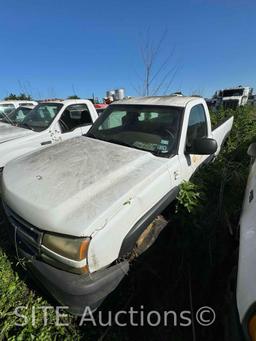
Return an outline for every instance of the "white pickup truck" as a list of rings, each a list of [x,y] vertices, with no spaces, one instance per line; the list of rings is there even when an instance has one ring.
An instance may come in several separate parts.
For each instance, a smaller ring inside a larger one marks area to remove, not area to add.
[[[25,106],[29,107],[29,106],[33,107],[39,103],[35,101],[25,100],[7,100],[5,101],[0,101],[0,118],[1,118],[3,114],[7,114],[21,106]]]
[[[145,97],[123,100],[110,105],[93,125],[87,135],[58,144],[19,158],[8,163],[3,172],[2,182],[3,192],[3,203],[6,214],[14,230],[14,237],[18,257],[26,261],[29,270],[46,289],[61,303],[67,305],[73,314],[82,314],[86,305],[95,310],[110,292],[114,290],[129,269],[129,262],[134,252],[139,255],[150,246],[162,227],[164,219],[160,215],[176,198],[181,182],[190,178],[200,166],[212,160],[219,152],[223,142],[232,129],[233,116],[212,131],[210,117],[205,100],[197,97],[167,96],[165,97]]]
[[[92,103],[88,100],[66,100],[64,101],[48,102],[40,103],[29,113],[25,115],[23,119],[20,119],[20,116],[10,117],[6,115],[1,119],[0,130],[0,172],[2,171],[6,163],[14,158],[26,153],[36,150],[45,145],[49,145],[55,142],[59,142],[68,139],[85,134],[89,129],[98,116],[97,112]]]
[[[0,112],[0,126],[5,126],[6,123],[9,123],[13,125],[14,121],[17,122],[17,123],[22,121],[29,112],[33,109],[34,109],[35,105],[31,105],[27,106],[20,106],[17,108],[9,112]]]
[[[252,159],[251,168],[245,193],[242,214],[240,220],[240,234],[239,257],[237,282],[236,297],[237,307],[240,323],[241,323],[245,340],[256,341],[256,262],[256,226],[255,222],[256,202],[256,143],[254,143],[249,146],[248,153]]]

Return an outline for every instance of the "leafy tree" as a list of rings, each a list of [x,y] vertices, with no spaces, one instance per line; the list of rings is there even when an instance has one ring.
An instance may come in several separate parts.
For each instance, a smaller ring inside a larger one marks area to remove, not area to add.
[[[27,95],[24,93],[20,93],[20,95],[16,95],[16,94],[10,93],[6,98],[5,96],[4,100],[32,100],[32,99],[31,95]]]
[[[15,94],[11,93],[6,97],[5,96],[4,100],[16,100],[17,98],[17,96]]]
[[[68,96],[67,99],[80,99],[80,97],[76,95],[70,95],[72,96]]]

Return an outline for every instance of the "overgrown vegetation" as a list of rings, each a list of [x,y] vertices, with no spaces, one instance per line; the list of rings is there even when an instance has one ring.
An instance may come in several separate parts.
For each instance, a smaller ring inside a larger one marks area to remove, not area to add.
[[[246,151],[250,143],[256,140],[256,125],[254,109],[247,107],[231,112],[224,111],[219,114],[212,114],[213,123],[231,114],[235,116],[234,126],[231,134],[221,153],[214,163],[200,170],[190,183],[183,183],[176,208],[176,214],[171,214],[170,222],[157,241],[147,252],[135,261],[129,275],[106,301],[101,309],[106,316],[108,311],[127,310],[131,305],[135,309],[143,306],[145,311],[154,310],[160,311],[169,310],[179,311],[189,309],[195,310],[199,307],[207,305],[215,309],[217,318],[215,324],[210,327],[180,328],[171,326],[145,327],[95,327],[91,325],[80,327],[74,317],[69,318],[69,326],[56,327],[54,312],[48,312],[48,325],[43,327],[43,311],[36,309],[36,326],[32,327],[31,312],[32,306],[38,307],[52,304],[28,279],[14,258],[14,251],[7,240],[6,232],[1,225],[0,244],[0,284],[1,340],[124,340],[167,340],[180,341],[199,340],[224,340],[224,336],[230,298],[228,292],[230,278],[237,263],[238,225],[250,161]],[[18,318],[13,315],[16,306],[24,306],[29,307],[24,314],[28,319],[28,324],[18,327],[14,325]]]

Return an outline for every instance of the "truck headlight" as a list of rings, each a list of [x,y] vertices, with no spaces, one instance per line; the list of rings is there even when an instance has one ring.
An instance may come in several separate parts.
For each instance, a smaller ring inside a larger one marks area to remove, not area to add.
[[[57,267],[59,267],[75,273],[81,273],[88,272],[87,255],[90,242],[91,238],[77,238],[60,236],[46,233],[43,237],[41,247],[41,254],[43,259],[47,262]]]
[[[256,314],[254,314],[250,319],[248,323],[248,331],[251,341],[256,341]]]

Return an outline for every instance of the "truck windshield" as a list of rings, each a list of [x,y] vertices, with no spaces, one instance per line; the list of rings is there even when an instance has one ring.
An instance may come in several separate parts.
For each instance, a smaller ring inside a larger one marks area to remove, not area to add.
[[[224,90],[222,96],[223,94],[223,97],[241,96],[243,96],[244,90],[243,88],[239,89],[234,89],[228,90]]]
[[[2,114],[2,116],[0,116],[0,121],[3,122],[16,125],[17,124],[23,121],[25,117],[32,109],[33,108],[23,107],[18,107],[18,108],[14,110],[9,113]]]
[[[1,121],[4,117],[5,119],[6,114],[8,114],[14,110],[15,108],[16,107],[12,104],[0,104],[0,119]]]
[[[44,103],[37,105],[34,109],[30,111],[18,125],[25,128],[33,130],[39,132],[44,130],[48,128],[60,110],[63,106],[63,104],[59,103]]]
[[[168,156],[176,153],[180,132],[180,128],[183,115],[183,108],[166,106],[119,105],[113,105],[108,107],[98,119],[89,131],[87,136],[95,138],[109,142],[147,151],[159,156]]]

